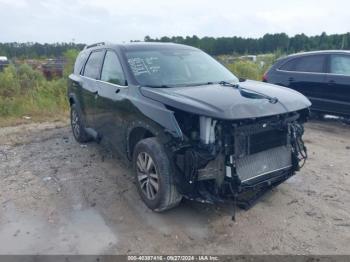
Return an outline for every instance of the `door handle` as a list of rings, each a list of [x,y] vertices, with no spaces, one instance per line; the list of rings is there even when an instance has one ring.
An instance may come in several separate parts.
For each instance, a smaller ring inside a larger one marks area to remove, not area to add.
[[[120,90],[119,88],[115,90],[116,95],[117,94],[121,91]]]
[[[330,85],[337,83],[334,81],[336,80],[329,80],[328,83]]]
[[[289,82],[293,82],[294,80],[294,78],[293,77],[289,77],[288,80]]]

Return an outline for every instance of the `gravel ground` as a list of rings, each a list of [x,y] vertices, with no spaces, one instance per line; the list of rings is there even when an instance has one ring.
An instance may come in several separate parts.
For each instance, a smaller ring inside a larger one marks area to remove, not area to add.
[[[92,143],[81,145],[75,142],[66,123],[44,123],[0,128],[0,254],[170,254],[350,254],[350,126],[328,121],[307,123],[305,140],[309,150],[309,159],[302,171],[263,197],[254,207],[247,211],[238,210],[235,223],[230,218],[231,210],[229,206],[214,206],[185,201],[177,208],[162,214],[153,213],[144,206],[136,191],[131,171],[105,147]]]

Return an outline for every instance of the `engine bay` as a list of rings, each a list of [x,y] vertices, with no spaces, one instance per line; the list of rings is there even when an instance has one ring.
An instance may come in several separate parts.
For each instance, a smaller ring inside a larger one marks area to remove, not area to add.
[[[254,199],[263,191],[286,180],[301,168],[307,157],[307,151],[302,139],[303,133],[303,123],[307,120],[308,110],[267,117],[234,121],[221,120],[203,116],[198,116],[176,110],[175,116],[186,138],[182,141],[174,141],[170,146],[173,153],[176,171],[176,182],[181,193],[189,199],[212,203],[227,201],[236,201],[247,192],[254,193]]]

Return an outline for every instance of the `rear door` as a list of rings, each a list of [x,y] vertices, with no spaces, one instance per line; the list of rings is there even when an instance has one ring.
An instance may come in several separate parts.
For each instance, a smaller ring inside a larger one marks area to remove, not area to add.
[[[296,90],[308,97],[311,101],[314,109],[318,108],[322,104],[321,101],[327,93],[326,86],[327,88],[326,79],[326,55],[322,54],[311,54],[313,55],[308,55],[294,58],[288,61],[280,67],[279,72],[284,75],[286,86]]]
[[[83,105],[82,109],[85,117],[86,126],[94,128],[95,109],[96,105],[96,100],[98,96],[98,88],[97,81],[100,77],[100,73],[105,51],[101,50],[96,51],[92,51],[85,65],[82,75],[82,99]]]
[[[101,78],[98,82],[99,90],[99,95],[96,101],[96,116],[95,121],[96,131],[112,145],[114,149],[118,150],[120,153],[125,154],[126,150],[126,128],[130,107],[127,102],[127,97],[129,89],[126,83],[126,79],[120,62],[117,54],[112,50],[107,50],[104,60],[101,74]]]
[[[329,102],[329,107],[331,112],[350,115],[350,55],[342,54],[332,54],[329,58],[329,67],[327,77],[328,93],[330,101]]]

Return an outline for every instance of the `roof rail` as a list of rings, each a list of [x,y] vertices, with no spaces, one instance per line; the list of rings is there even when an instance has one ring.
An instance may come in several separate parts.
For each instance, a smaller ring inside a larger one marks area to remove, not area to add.
[[[97,42],[99,43],[95,43],[90,45],[87,45],[83,48],[86,49],[94,47],[106,45],[106,43],[104,42]]]

